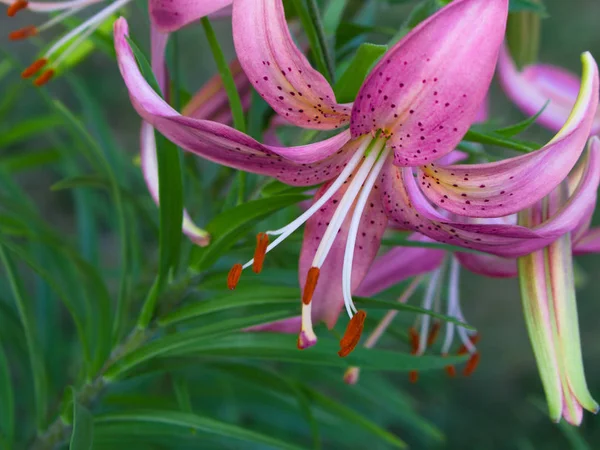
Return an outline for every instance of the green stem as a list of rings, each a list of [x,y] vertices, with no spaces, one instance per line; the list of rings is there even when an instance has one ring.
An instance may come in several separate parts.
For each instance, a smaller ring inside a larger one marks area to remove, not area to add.
[[[312,52],[318,69],[327,79],[330,83],[334,83],[334,74],[332,60],[329,54],[325,38],[325,34],[320,17],[315,1],[308,0],[309,10],[304,6],[303,0],[293,0],[293,4],[295,8],[309,41]]]
[[[246,129],[243,106],[229,66],[226,60],[213,28],[208,18],[204,17],[201,21],[223,84],[225,90],[229,101],[229,105],[232,113],[233,123],[234,128],[241,132],[245,133]],[[238,204],[243,203],[245,196],[246,172],[239,171],[237,181],[238,189]]]

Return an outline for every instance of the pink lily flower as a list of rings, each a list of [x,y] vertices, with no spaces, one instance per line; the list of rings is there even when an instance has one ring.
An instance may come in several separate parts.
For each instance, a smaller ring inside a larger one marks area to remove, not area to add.
[[[436,223],[422,224],[420,210],[405,218],[404,211],[413,211],[413,202],[408,202],[407,187],[421,192],[412,175],[413,167],[429,175],[439,168],[430,164],[452,151],[475,118],[490,83],[503,37],[508,5],[506,0],[459,0],[450,4],[421,24],[385,54],[364,83],[353,106],[337,104],[331,87],[310,65],[291,39],[281,3],[262,0],[236,0],[233,8],[234,42],[242,66],[255,88],[276,111],[294,125],[315,129],[336,129],[350,123],[350,128],[325,141],[305,146],[289,148],[262,145],[243,134],[219,124],[182,117],[160,98],[143,79],[125,37],[128,29],[124,18],[115,23],[115,41],[120,68],[134,105],[140,115],[178,145],[205,158],[232,167],[274,177],[293,185],[310,185],[325,182],[310,208],[285,228],[259,234],[255,258],[232,269],[227,283],[234,288],[243,268],[251,267],[259,273],[266,254],[306,222],[305,235],[300,264],[300,281],[303,288],[302,324],[298,344],[301,349],[317,343],[311,321],[323,320],[332,328],[344,304],[351,319],[340,353],[345,355],[358,341],[365,313],[358,314],[350,296],[364,277],[377,251],[389,217],[415,229],[431,227],[433,238],[453,239],[457,228],[468,245],[537,236],[537,231],[514,226],[497,236],[496,227],[451,222],[446,216],[435,216]],[[439,183],[436,194],[426,191],[434,203],[452,213],[477,217],[491,217],[512,214],[542,199],[565,177],[582,153],[598,100],[591,93],[598,82],[596,64],[589,54],[584,54],[584,88],[570,120],[554,139],[539,151],[491,165],[455,166],[440,169],[449,172],[445,178],[453,180],[455,170],[461,171],[461,183]],[[530,181],[541,163],[548,167],[530,189],[515,189]],[[409,174],[411,179],[402,181],[399,174]],[[466,204],[462,194],[473,196]],[[269,244],[268,236],[278,236]],[[319,277],[328,283],[318,283]]]
[[[532,116],[538,113],[549,100],[548,104],[537,120],[539,124],[553,131],[558,131],[567,119],[576,99],[579,88],[580,81],[574,74],[559,67],[545,64],[535,64],[524,67],[522,71],[518,70],[509,53],[507,48],[503,46],[498,62],[498,73],[501,86],[508,97],[526,115]],[[590,134],[594,135],[600,132],[600,112],[597,111]]]
[[[43,55],[22,72],[22,78],[30,78],[45,69],[34,81],[35,86],[45,85],[54,75],[57,67],[97,30],[99,26],[111,16],[131,2],[131,0],[116,0],[107,2],[107,5],[57,40]],[[153,23],[160,31],[171,32],[207,15],[217,13],[224,8],[225,13],[233,0],[172,1],[158,0],[149,0],[149,9]],[[58,14],[39,26],[30,25],[10,33],[8,37],[12,40],[21,40],[36,36],[62,23],[65,19],[74,15],[92,5],[106,1],[104,0],[66,0],[45,2],[22,0],[0,0],[0,3],[8,4],[7,15],[13,18],[20,10],[28,10],[33,12],[49,14],[54,13]]]

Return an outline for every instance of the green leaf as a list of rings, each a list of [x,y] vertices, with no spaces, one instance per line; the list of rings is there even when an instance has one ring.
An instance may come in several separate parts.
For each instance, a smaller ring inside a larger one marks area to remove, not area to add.
[[[36,117],[22,120],[15,124],[8,130],[0,134],[0,147],[7,147],[21,142],[25,140],[30,139],[37,134],[43,133],[54,128],[64,125],[64,120],[60,117],[54,114],[44,116]]]
[[[73,401],[73,427],[71,436],[69,450],[88,450],[92,449],[93,443],[93,426],[94,426],[92,414],[82,405],[77,401]],[[74,400],[76,398],[74,390],[72,394]]]
[[[173,312],[159,319],[157,323],[161,326],[168,326],[188,320],[193,319],[205,314],[222,311],[230,309],[250,306],[269,305],[274,308],[278,306],[286,306],[293,307],[298,305],[298,300],[300,297],[300,292],[298,287],[293,288],[282,286],[252,286],[247,288],[243,286],[239,286],[235,291],[187,304]]]
[[[157,94],[162,95],[162,92],[155,77],[150,64],[144,54],[133,40],[128,36],[126,36],[127,41],[131,49],[138,64],[140,71],[145,79],[150,85]]]
[[[307,395],[312,402],[330,411],[334,416],[343,420],[354,427],[362,428],[395,448],[407,448],[407,444],[395,435],[385,430],[370,420],[360,414],[345,406],[343,403],[333,400],[326,396],[311,388],[304,386],[302,389]]]
[[[512,13],[529,11],[538,13],[544,17],[548,14],[546,8],[542,2],[538,0],[510,0],[509,7],[509,11]]]
[[[138,349],[132,351],[124,356],[109,368],[104,375],[105,380],[113,380],[123,376],[125,372],[144,362],[161,355],[177,352],[185,352],[191,347],[207,341],[209,337],[213,340],[217,336],[230,333],[253,326],[291,317],[295,310],[280,310],[263,313],[210,322],[201,327],[181,331],[158,338]]]
[[[211,236],[211,244],[206,248],[195,247],[192,253],[190,265],[197,270],[204,270],[210,267],[217,259],[234,245],[240,238],[246,234],[251,226],[259,220],[277,211],[307,199],[307,196],[298,194],[290,194],[262,199],[254,200],[225,211],[215,217],[206,227]]]
[[[1,158],[0,159],[0,164],[7,172],[12,173],[20,172],[41,166],[47,166],[59,161],[61,157],[61,153],[55,149],[47,149],[43,150],[39,150],[11,155],[7,155]]]
[[[357,94],[364,80],[372,67],[387,50],[387,46],[364,43],[358,49],[346,70],[336,83],[334,87],[334,91],[338,102],[343,103],[354,101]]]
[[[476,142],[484,144],[496,145],[502,147],[526,153],[533,151],[539,148],[539,146],[532,146],[531,144],[503,137],[502,135],[495,135],[492,133],[484,133],[473,130],[469,130],[462,139],[469,142]]]
[[[329,0],[326,6],[325,10],[323,14],[323,25],[324,29],[327,34],[334,35],[341,21],[343,14],[349,0]]]
[[[48,408],[48,391],[46,371],[43,354],[36,331],[37,327],[31,305],[30,305],[21,279],[12,260],[5,250],[3,245],[0,244],[0,259],[4,266],[9,283],[19,314],[21,324],[24,330],[30,362],[34,388],[35,408],[36,423],[39,430],[43,430],[46,423],[46,416]]]
[[[15,423],[14,398],[14,393],[11,379],[11,375],[7,359],[3,348],[0,344],[0,429],[11,447],[14,439]]]
[[[551,100],[548,100],[544,105],[535,115],[524,120],[514,125],[494,130],[495,133],[508,138],[512,137],[521,133],[528,129],[530,126],[534,124],[537,119],[543,112],[547,107]]]
[[[287,442],[256,432],[210,418],[188,413],[165,410],[142,410],[138,411],[133,411],[114,413],[101,416],[96,419],[97,424],[120,422],[128,423],[134,426],[139,423],[152,423],[165,425],[170,425],[188,430],[193,429],[207,433],[219,435],[231,439],[237,439],[241,441],[268,446],[275,449],[288,450],[298,450],[303,448]]]
[[[190,345],[171,350],[168,356],[194,355],[198,357],[225,358],[244,358],[250,360],[269,360],[293,363],[335,367],[346,369],[352,366],[357,366],[364,370],[370,370],[407,372],[413,370],[424,370],[441,369],[448,365],[460,364],[468,360],[468,355],[446,357],[426,355],[418,356],[387,350],[358,348],[345,358],[340,358],[337,354],[340,342],[322,337],[315,346],[304,350],[297,350],[297,336],[272,333],[247,333],[219,337],[209,340],[205,339],[197,340]]]

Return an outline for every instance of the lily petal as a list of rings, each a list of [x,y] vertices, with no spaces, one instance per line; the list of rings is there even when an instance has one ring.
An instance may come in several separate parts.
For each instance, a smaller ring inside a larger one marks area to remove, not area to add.
[[[440,266],[445,255],[445,251],[439,249],[412,247],[395,247],[376,259],[369,270],[368,274],[360,285],[356,293],[357,295],[369,297],[385,290],[392,286],[412,277],[430,272]],[[431,242],[430,239],[418,233],[414,233],[407,239],[414,241]]]
[[[200,1],[194,0],[149,0],[149,11],[152,22],[162,31],[174,31],[199,19],[215,12],[231,4],[233,0],[204,0]]]
[[[574,254],[595,253],[600,253],[600,228],[589,229],[575,244],[574,247]]]
[[[423,192],[433,203],[453,213],[473,217],[499,217],[509,215],[524,209],[549,194],[568,174],[575,165],[585,147],[598,105],[598,67],[592,56],[587,52],[582,55],[583,71],[581,90],[570,116],[563,127],[551,141],[541,149],[530,153],[501,161],[485,164],[458,165],[443,167],[433,163],[419,169],[419,177]]]
[[[492,223],[470,223],[452,220],[437,212],[422,195],[409,168],[388,167],[383,173],[382,189],[384,206],[389,216],[401,224],[438,241],[475,249],[500,256],[509,257],[522,256],[545,247],[558,238],[574,229],[588,211],[590,205],[596,203],[596,193],[600,179],[600,141],[593,137],[586,158],[585,171],[578,186],[565,204],[554,215],[532,229],[516,225]]]
[[[336,129],[348,123],[350,110],[349,106],[337,104],[332,88],[323,76],[311,67],[308,61],[295,44],[288,29],[281,0],[236,0],[233,9],[234,44],[243,69],[257,91],[277,113],[293,124],[304,128],[321,129]]]
[[[125,37],[128,31],[126,19],[120,18],[115,23],[115,44],[120,71],[128,89],[133,105],[141,116],[170,140],[181,147],[206,159],[239,169],[271,176],[292,185],[312,185],[331,179],[341,172],[345,163],[352,155],[351,150],[357,145],[355,141],[348,143],[350,135],[348,130],[324,141],[302,146],[288,148],[262,145],[250,137],[227,126],[214,122],[181,116],[156,93],[145,80],[138,67],[133,54]]]
[[[559,67],[548,65],[538,64],[527,66],[520,73],[512,60],[507,49],[503,46],[498,62],[498,71],[500,84],[510,100],[527,115],[532,116],[539,112],[549,99],[550,102],[538,118],[537,122],[550,130],[557,131],[561,128],[567,119],[574,104],[579,90],[580,81],[575,75]],[[591,134],[596,134],[600,129],[600,115],[597,111],[593,121]]]
[[[499,278],[511,278],[517,276],[517,261],[513,258],[506,258],[494,255],[485,254],[463,253],[460,252],[455,254],[461,265],[474,273],[488,277]]]
[[[332,328],[336,322],[343,304],[342,281],[342,272],[347,236],[350,225],[353,207],[342,226],[325,261],[320,270],[319,281],[312,298],[312,317],[315,322],[321,320],[325,321],[328,327]],[[372,190],[362,216],[355,245],[352,272],[352,293],[356,290],[366,275],[375,257],[380,246],[380,242],[387,224],[387,217],[384,212],[380,200],[379,187]],[[299,266],[299,279],[303,292],[307,275],[322,237],[349,183],[347,183],[315,214],[306,223]],[[315,201],[326,191],[330,182],[321,187],[315,196]]]
[[[488,90],[494,71],[498,54],[504,35],[508,10],[508,0],[455,0],[415,28],[385,55],[372,71],[360,91],[352,111],[351,130],[354,137],[377,130],[383,130],[391,136],[388,143],[395,152],[394,164],[402,166],[425,164],[450,152],[454,149],[475,119]]]

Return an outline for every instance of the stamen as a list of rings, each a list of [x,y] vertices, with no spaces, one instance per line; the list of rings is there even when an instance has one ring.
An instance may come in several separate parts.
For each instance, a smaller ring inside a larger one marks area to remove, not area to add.
[[[377,141],[373,147],[372,152],[382,152],[377,157],[377,159],[364,184],[356,202],[348,233],[344,256],[342,274],[342,288],[344,301],[348,315],[352,318],[352,313],[357,311],[352,298],[352,272],[355,247],[360,225],[365,207],[372,190],[387,159],[390,149],[386,147],[382,149]],[[383,142],[384,147],[386,142]]]
[[[303,304],[309,305],[312,299],[318,280],[320,272],[320,269],[316,267],[311,267],[308,272],[306,281],[303,293],[302,300]]]
[[[349,367],[344,374],[344,375],[343,379],[346,384],[353,385],[357,383],[359,378],[360,371],[358,367]]]
[[[443,270],[439,268],[433,272],[426,291],[423,303],[423,309],[427,310],[431,310],[439,287],[439,281]],[[424,314],[422,317],[421,327],[419,335],[418,351],[414,354],[421,355],[425,352],[427,346],[427,342],[429,339],[429,324],[432,318],[428,315]]]
[[[27,8],[28,4],[28,1],[24,0],[17,0],[9,6],[7,10],[7,16],[12,17],[13,17],[21,10]]]
[[[333,196],[346,181],[358,165],[371,142],[370,140],[365,139],[348,162],[345,168],[327,190],[312,206],[296,219],[286,226],[280,229],[266,232],[267,235],[272,235],[279,236],[266,248],[266,254],[272,250],[301,226],[317,212],[321,209],[323,205],[333,197]],[[242,266],[245,269],[253,265],[253,258]]]
[[[9,39],[13,41],[26,39],[30,37],[34,36],[38,34],[38,30],[35,26],[31,25],[25,27],[18,30],[13,31],[9,33]]]
[[[464,355],[468,353],[475,353],[476,350],[475,345],[479,342],[480,338],[480,334],[477,334],[470,336],[466,339],[462,342],[465,342],[461,346],[458,351],[458,355]]]
[[[444,368],[449,377],[454,378],[456,375],[456,370],[454,366],[452,365],[448,365]],[[442,353],[442,357],[446,357],[449,355],[446,353]]]
[[[419,376],[419,372],[415,370],[409,372],[409,379],[410,383],[415,384],[418,382]]]
[[[428,347],[432,346],[435,342],[439,334],[440,328],[441,330],[441,324],[439,321],[435,321],[433,324],[428,336],[427,343]]]
[[[232,267],[228,275],[227,280],[227,285],[230,290],[234,290],[238,283],[241,276],[242,270],[242,265],[238,263]]]
[[[21,77],[25,79],[30,77],[34,75],[40,71],[48,62],[48,60],[44,58],[40,58],[33,63],[28,67],[21,73]]]
[[[48,69],[45,71],[38,77],[34,80],[34,85],[38,87],[39,87],[45,84],[53,77],[55,73],[53,69]]]
[[[351,353],[359,342],[364,326],[364,322],[366,318],[366,312],[360,309],[349,321],[345,332],[340,342],[340,350],[337,354],[341,357],[345,357]]]
[[[268,235],[264,233],[259,233],[256,238],[257,242],[253,260],[253,271],[258,274],[262,271],[264,260],[266,255],[266,251],[269,241]]]
[[[414,355],[417,353],[419,345],[419,335],[415,328],[411,327],[409,330],[409,337],[411,345],[411,354]]]
[[[480,358],[480,354],[477,352],[473,354],[472,354],[471,358],[470,358],[465,367],[463,373],[464,376],[470,376],[474,372],[477,367],[479,363]]]
[[[311,318],[312,304],[302,304],[302,316],[301,331],[298,337],[297,343],[297,347],[301,350],[305,349],[317,343],[317,338],[312,326],[312,316]]]

